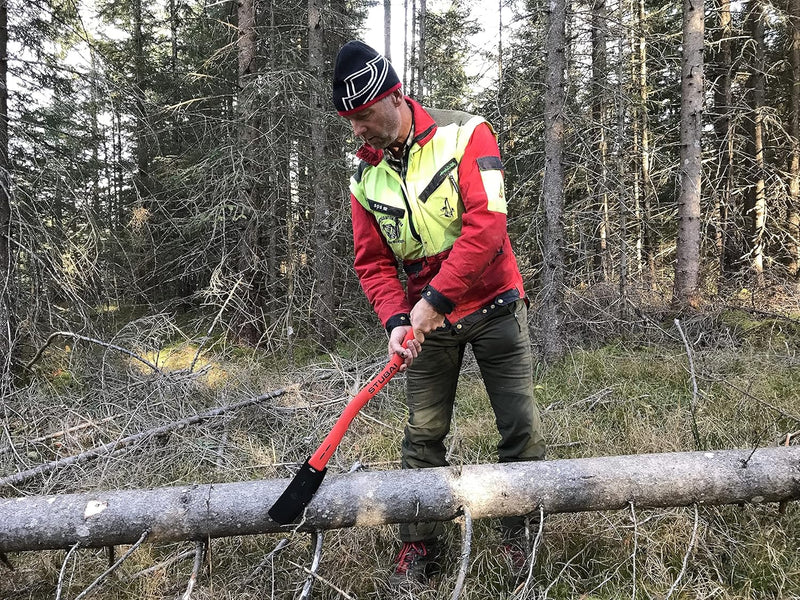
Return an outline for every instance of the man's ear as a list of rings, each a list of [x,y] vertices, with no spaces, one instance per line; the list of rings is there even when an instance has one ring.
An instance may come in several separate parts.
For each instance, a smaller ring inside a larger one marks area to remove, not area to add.
[[[397,89],[392,92],[391,96],[393,105],[397,108],[404,102],[404,96],[401,90]]]

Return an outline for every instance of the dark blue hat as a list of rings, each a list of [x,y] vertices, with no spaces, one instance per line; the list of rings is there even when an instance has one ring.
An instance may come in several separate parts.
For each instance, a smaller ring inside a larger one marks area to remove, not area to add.
[[[333,102],[340,116],[348,116],[377,102],[401,87],[401,82],[389,61],[374,49],[360,41],[350,41],[340,48],[336,61],[333,80]]]

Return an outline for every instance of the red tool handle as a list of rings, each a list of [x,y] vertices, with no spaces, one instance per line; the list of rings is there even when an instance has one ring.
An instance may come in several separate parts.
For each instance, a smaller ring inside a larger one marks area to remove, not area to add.
[[[360,410],[380,391],[397,372],[404,361],[403,357],[395,353],[382,371],[361,389],[358,393],[346,406],[332,429],[317,450],[308,461],[309,465],[319,471],[325,468],[334,451],[338,446],[351,423]],[[407,342],[414,338],[413,330],[409,329],[402,343],[403,347],[406,347]]]

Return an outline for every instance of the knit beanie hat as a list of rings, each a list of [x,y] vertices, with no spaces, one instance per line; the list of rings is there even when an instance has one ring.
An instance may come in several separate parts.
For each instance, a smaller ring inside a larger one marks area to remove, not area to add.
[[[401,82],[389,61],[371,47],[359,41],[351,41],[342,46],[338,54],[333,75],[333,102],[340,116],[348,116],[377,102],[401,87]]]

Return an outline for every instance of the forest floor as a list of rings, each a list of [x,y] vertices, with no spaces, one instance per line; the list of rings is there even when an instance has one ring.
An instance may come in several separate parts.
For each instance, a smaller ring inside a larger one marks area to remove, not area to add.
[[[130,447],[126,452],[40,476],[0,495],[10,496],[287,477],[324,436],[346,402],[386,359],[384,342],[372,333],[325,356],[303,351],[268,354],[217,343],[201,349],[165,315],[131,321],[116,331],[112,342],[159,367],[157,372],[143,361],[86,340],[59,338],[44,352],[14,397],[6,401],[0,450],[0,477],[107,442],[269,391],[291,386],[293,391],[270,404],[255,405]],[[601,318],[587,319],[585,306],[575,308],[571,349],[560,362],[535,372],[538,399],[549,444],[548,459],[712,449],[750,448],[800,443],[800,311],[797,306],[772,310],[724,306],[678,319],[666,312],[637,311],[628,327],[617,324],[596,336]],[[470,566],[461,598],[644,599],[800,599],[800,502],[780,507],[774,504],[594,512],[548,515],[527,586],[519,586],[500,552],[496,522],[476,521]],[[306,533],[263,535],[212,540],[191,599],[300,598],[313,554],[312,540]],[[401,598],[384,587],[397,547],[395,526],[327,531],[313,598]],[[0,599],[74,599],[108,567],[106,550],[81,549],[73,553],[64,569],[66,550],[9,554],[13,572],[0,562]],[[193,569],[194,543],[143,544],[87,597],[130,599],[181,598]],[[348,471],[357,460],[372,470],[399,468],[399,448],[405,416],[401,378],[395,379],[357,418],[328,468],[334,472]],[[492,463],[498,436],[477,367],[468,353],[459,387],[453,428],[447,442],[451,464]],[[458,526],[448,524],[443,572],[418,598],[450,598],[455,585],[460,547]]]

